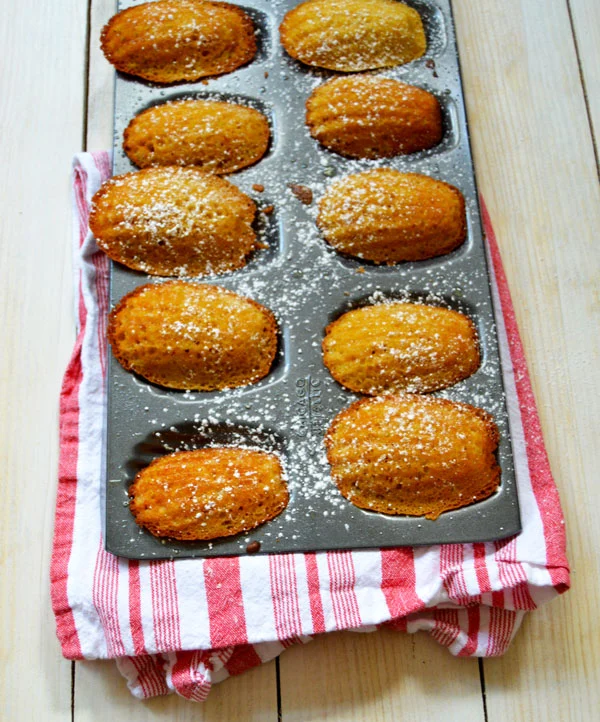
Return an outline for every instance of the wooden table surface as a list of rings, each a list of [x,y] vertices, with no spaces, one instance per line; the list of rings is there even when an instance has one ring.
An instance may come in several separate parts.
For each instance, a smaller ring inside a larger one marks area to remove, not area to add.
[[[600,720],[600,636],[599,613],[600,486],[597,469],[600,320],[600,192],[597,137],[600,141],[600,1],[592,0],[454,0],[478,180],[496,228],[524,342],[551,463],[564,506],[574,589],[528,617],[506,657],[490,660],[456,659],[425,635],[337,633],[288,651],[279,660],[215,687],[206,703],[200,707],[173,696],[143,703],[130,696],[113,662],[71,663],[61,659],[50,608],[48,574],[57,470],[57,411],[60,382],[75,338],[71,275],[69,178],[70,160],[75,150],[108,148],[111,140],[113,72],[98,51],[99,29],[113,11],[113,0],[64,0],[54,3],[2,0],[2,58],[0,106],[2,190],[0,201],[0,308],[4,338],[1,357],[0,474],[3,495],[0,513],[1,646],[0,719],[9,722],[59,720],[144,720],[295,721],[488,720]]]

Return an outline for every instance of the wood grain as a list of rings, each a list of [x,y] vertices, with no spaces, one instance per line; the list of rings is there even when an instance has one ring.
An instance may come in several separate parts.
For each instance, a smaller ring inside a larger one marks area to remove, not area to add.
[[[320,637],[306,646],[289,649],[280,659],[281,676],[282,717],[285,722],[318,722],[325,719],[337,722],[375,722],[399,720],[407,722],[484,722],[484,713],[477,660],[471,659],[456,659],[424,633],[412,635],[387,630],[363,634],[345,632]]]
[[[85,5],[75,0],[47,4],[26,0],[3,4],[0,40],[4,52],[0,77],[0,125],[2,132],[0,163],[4,176],[0,201],[0,323],[4,336],[0,358],[0,444],[0,476],[3,492],[0,514],[0,586],[1,637],[0,718],[4,720],[66,720],[70,718],[71,664],[61,659],[49,598],[49,560],[56,488],[57,456],[57,411],[61,378],[72,348],[74,327],[70,257],[70,164],[72,153],[80,148],[83,123],[83,69],[86,24]]]
[[[596,0],[568,0],[577,44],[581,71],[587,97],[589,113],[594,131],[596,146],[596,159],[597,163],[600,141],[600,73],[598,67],[599,61],[598,57],[600,45],[600,3]]]
[[[600,504],[595,455],[600,379],[600,335],[590,330],[599,327],[600,304],[598,296],[600,273],[596,234],[600,219],[600,197],[590,132],[566,3],[562,0],[496,2],[491,0],[472,3],[462,0],[455,4],[478,179],[495,224],[529,364],[550,460],[563,502],[575,588],[563,598],[530,616],[505,658],[484,662],[489,720],[595,719],[600,708],[600,629],[593,609],[600,594],[597,550],[600,546],[600,533],[595,511]],[[483,30],[493,28],[493,43]]]
[[[75,705],[75,722],[96,722],[100,719],[133,722],[149,722],[153,720],[167,720],[175,722],[262,722],[266,720],[277,721],[277,694],[274,661],[218,685],[212,689],[206,702],[201,704],[191,703],[176,695],[171,695],[142,702],[131,695],[123,678],[112,661],[77,663]],[[98,717],[98,699],[102,699],[102,717]]]

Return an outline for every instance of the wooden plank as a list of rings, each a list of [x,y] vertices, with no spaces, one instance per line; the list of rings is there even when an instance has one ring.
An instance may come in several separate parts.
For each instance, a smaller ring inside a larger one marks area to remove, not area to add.
[[[484,664],[489,722],[504,722],[508,719],[532,722],[545,722],[552,720],[563,722],[588,722],[599,719],[600,699],[598,688],[599,664],[598,641],[600,636],[595,599],[581,598],[583,593],[581,576],[575,574],[575,590],[559,600],[529,615],[507,655],[501,659],[486,660]],[[572,556],[585,576],[585,569],[593,568],[593,559],[577,561],[572,544]],[[599,575],[596,567],[594,574]]]
[[[224,685],[218,685],[211,691],[208,701],[202,705],[192,704],[175,695],[142,704],[131,696],[113,662],[101,663],[78,663],[76,673],[75,718],[77,722],[97,719],[96,702],[100,694],[103,704],[103,714],[108,718],[122,719],[125,715],[129,722],[166,714],[175,722],[190,720],[226,720],[231,721],[275,719],[277,714],[276,671],[274,662],[240,677],[227,680]],[[87,122],[86,147],[90,150],[108,149],[112,147],[114,70],[104,57],[99,47],[100,30],[114,12],[116,4],[114,0],[94,0],[91,5],[89,43],[88,117]]]
[[[600,74],[598,70],[600,41],[600,3],[596,0],[568,0],[571,11],[571,15],[578,48],[579,59],[587,96],[589,113],[594,131],[596,143],[596,150],[598,154],[600,142]]]
[[[100,34],[103,27],[116,10],[116,0],[93,0],[91,3],[90,18],[89,49],[88,104],[86,150],[105,150],[112,149],[114,103],[114,69],[105,58],[100,48]]]
[[[282,716],[284,722],[318,722],[325,719],[341,722],[378,722],[398,720],[405,722],[483,722],[484,714],[477,661],[473,659],[456,659],[424,633],[412,635],[386,630],[365,634],[337,633],[320,637],[308,645],[287,650],[280,659]]]
[[[0,444],[0,476],[4,491],[0,508],[0,605],[2,649],[2,675],[0,681],[0,718],[14,722],[25,720],[70,720],[71,664],[61,658],[49,598],[49,570],[57,469],[57,415],[60,381],[74,342],[70,253],[70,157],[80,147],[82,135],[86,12],[84,3],[71,0],[52,5],[26,0],[4,4],[0,32],[3,56],[0,78],[0,126],[2,130],[0,165],[5,175],[0,202],[0,324],[4,334],[0,365]]]
[[[277,697],[274,661],[214,686],[205,702],[201,704],[192,703],[174,694],[142,702],[131,695],[113,661],[76,663],[75,722],[97,722],[99,718],[98,699],[102,700],[102,719],[132,722],[146,722],[157,719],[173,722],[261,722],[267,720],[277,721]]]
[[[598,284],[600,276],[596,231],[600,223],[600,199],[593,150],[567,8],[564,0],[508,0],[500,5],[494,0],[475,3],[461,0],[455,6],[479,183],[496,227],[528,359],[551,465],[561,494],[566,520],[574,587],[567,596],[530,616],[506,658],[484,662],[489,720],[586,720],[596,718],[600,703],[600,635],[594,605],[600,594],[597,550],[600,546],[600,531],[595,512],[600,504],[600,489],[597,484],[596,437],[600,359]]]

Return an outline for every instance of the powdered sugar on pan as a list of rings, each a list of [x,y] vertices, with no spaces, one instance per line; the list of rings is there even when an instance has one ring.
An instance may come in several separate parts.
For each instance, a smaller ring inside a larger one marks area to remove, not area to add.
[[[292,60],[279,44],[277,28],[296,0],[249,0],[243,4],[259,29],[259,51],[254,62],[230,74],[199,83],[164,88],[120,76],[117,81],[115,128],[115,174],[136,170],[121,149],[122,133],[134,115],[162,102],[198,98],[236,103],[257,109],[268,118],[272,138],[261,161],[225,177],[257,204],[253,230],[261,246],[246,256],[246,266],[233,270],[211,267],[205,277],[187,273],[183,265],[176,270],[188,281],[221,286],[264,305],[274,313],[279,328],[279,347],[269,375],[254,384],[211,392],[168,390],[125,371],[113,359],[109,376],[108,478],[122,480],[107,489],[107,537],[110,550],[135,558],[245,554],[249,542],[260,541],[260,552],[355,548],[499,538],[509,533],[518,519],[509,435],[484,249],[448,0],[409,0],[422,17],[429,46],[424,57],[408,64],[369,73],[415,85],[434,94],[441,104],[444,130],[442,141],[432,149],[382,160],[350,160],[321,147],[305,126],[305,103],[314,89],[336,74]],[[472,376],[433,395],[477,406],[492,414],[500,432],[499,462],[502,469],[501,490],[486,501],[441,515],[435,522],[406,516],[390,517],[358,509],[343,498],[332,479],[323,439],[334,417],[359,397],[336,382],[323,363],[321,344],[327,327],[352,308],[400,301],[438,306],[461,312],[472,320],[479,339],[481,366]],[[139,470],[162,454],[210,446],[236,446],[271,451],[281,457],[290,491],[289,505],[280,516],[240,538],[186,544],[156,539],[137,529],[126,506],[128,485]],[[334,183],[354,174],[378,168],[426,175],[456,187],[465,198],[466,240],[452,251],[431,259],[386,265],[339,252],[325,240],[316,223],[322,200]],[[143,222],[156,230],[155,241],[169,243],[188,224],[196,224],[200,210],[192,199],[186,218],[172,217],[172,208],[154,200]],[[169,281],[113,265],[112,298],[114,302],[139,285]],[[197,332],[192,319],[185,319],[176,330],[187,340]]]

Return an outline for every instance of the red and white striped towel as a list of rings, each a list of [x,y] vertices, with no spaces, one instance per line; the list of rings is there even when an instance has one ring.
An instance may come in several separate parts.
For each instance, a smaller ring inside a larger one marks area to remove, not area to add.
[[[137,562],[115,557],[104,550],[101,506],[104,404],[105,323],[108,306],[108,261],[88,231],[89,200],[111,171],[108,153],[80,154],[74,160],[73,192],[76,311],[79,329],[74,352],[65,375],[60,401],[60,465],[51,578],[53,606],[63,655],[70,659],[115,658],[133,694],[141,698],[174,692],[194,701],[205,700],[212,684],[271,659],[293,643],[308,641],[311,634],[385,624],[407,632],[425,630],[457,656],[494,656],[505,652],[525,613],[568,589],[569,577],[562,512],[548,462],[509,293],[492,229],[484,210],[515,457],[523,530],[519,536],[499,542],[381,550],[332,552],[191,560]]]

